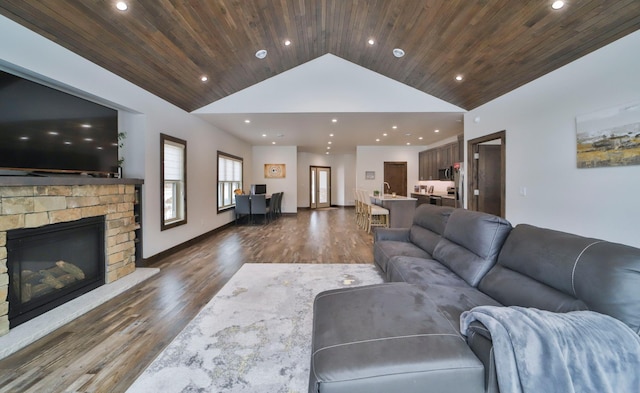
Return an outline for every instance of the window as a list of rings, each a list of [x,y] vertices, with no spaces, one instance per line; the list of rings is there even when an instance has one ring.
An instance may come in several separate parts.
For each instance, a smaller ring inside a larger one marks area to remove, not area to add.
[[[218,151],[218,212],[231,208],[235,206],[235,195],[234,191],[243,189],[242,177],[243,171],[243,159]]]
[[[186,170],[186,158],[187,150],[186,141],[163,134],[161,134],[161,193],[162,197],[161,204],[162,213],[161,230],[163,230],[187,223]]]

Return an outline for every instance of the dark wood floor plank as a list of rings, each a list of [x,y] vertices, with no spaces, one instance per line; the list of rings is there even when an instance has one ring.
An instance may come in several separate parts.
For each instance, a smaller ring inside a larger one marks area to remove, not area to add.
[[[13,392],[124,392],[140,374],[246,262],[269,263],[372,263],[372,236],[357,228],[352,208],[338,208],[319,211],[302,209],[297,215],[285,215],[266,225],[238,225],[222,230],[175,254],[159,261],[153,266],[161,269],[160,273],[51,333],[35,343],[0,361],[0,393]]]

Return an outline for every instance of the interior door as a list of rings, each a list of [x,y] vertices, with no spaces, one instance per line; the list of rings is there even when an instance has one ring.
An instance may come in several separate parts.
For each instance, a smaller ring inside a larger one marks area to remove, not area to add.
[[[310,166],[310,206],[312,209],[330,207],[331,205],[331,186],[330,188],[331,180],[331,167],[324,167]]]
[[[479,144],[478,175],[478,188],[479,192],[478,199],[478,210],[484,212],[500,216],[501,214],[501,186],[500,182],[501,176],[501,145],[489,145]]]
[[[384,180],[385,184],[382,190],[383,194],[390,194],[394,192],[399,196],[407,196],[407,162],[384,162]]]
[[[468,200],[470,209],[505,217],[506,161],[506,131],[495,133],[468,141],[469,163],[469,173],[470,179]]]

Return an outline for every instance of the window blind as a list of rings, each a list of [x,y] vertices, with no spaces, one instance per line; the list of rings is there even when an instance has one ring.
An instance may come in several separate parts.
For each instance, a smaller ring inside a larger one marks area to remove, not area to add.
[[[180,181],[184,180],[184,146],[167,141],[165,141],[164,148],[164,180]]]
[[[219,181],[234,182],[242,182],[242,162],[237,160],[221,156],[219,160]]]

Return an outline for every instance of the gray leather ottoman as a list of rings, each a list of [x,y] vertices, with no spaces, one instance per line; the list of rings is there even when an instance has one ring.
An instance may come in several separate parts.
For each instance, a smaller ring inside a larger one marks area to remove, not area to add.
[[[484,367],[460,335],[456,326],[441,314],[437,307],[424,292],[412,285],[404,283],[388,283],[377,285],[333,290],[320,293],[314,303],[312,350],[309,392],[342,393],[400,392],[405,393],[444,392],[481,392],[484,385]]]

